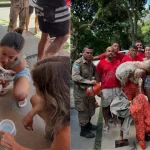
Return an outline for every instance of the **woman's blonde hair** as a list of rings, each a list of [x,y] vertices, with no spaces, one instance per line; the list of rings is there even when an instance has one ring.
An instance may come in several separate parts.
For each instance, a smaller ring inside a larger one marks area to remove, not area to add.
[[[52,128],[52,133],[57,133],[58,129],[63,126],[66,125],[70,124],[70,61],[69,57],[61,56],[56,56],[54,57],[50,57],[46,59],[42,60],[37,63],[32,71],[32,74],[33,80],[35,84],[38,88],[40,92],[44,97],[46,103],[45,108],[45,112],[48,117],[48,121],[47,122],[48,126]]]

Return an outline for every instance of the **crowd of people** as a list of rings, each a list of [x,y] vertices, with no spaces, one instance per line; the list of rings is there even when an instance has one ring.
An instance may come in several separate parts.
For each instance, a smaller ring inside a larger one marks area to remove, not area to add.
[[[33,126],[33,119],[35,115],[39,115],[45,122],[45,126],[46,136],[51,144],[49,150],[70,150],[70,102],[69,98],[70,84],[70,57],[66,56],[54,56],[58,51],[63,49],[64,44],[68,38],[69,30],[70,13],[69,9],[70,1],[62,0],[55,0],[57,1],[49,0],[37,0],[36,2],[31,0],[11,0],[10,15],[10,20],[7,32],[0,41],[0,63],[3,68],[9,71],[9,69],[14,76],[13,83],[13,94],[18,106],[23,109],[28,103],[31,103],[32,107],[31,111],[23,118],[23,125],[27,130],[32,131],[34,127]],[[28,66],[25,55],[23,54],[22,49],[24,48],[25,38],[24,39],[23,34],[26,24],[26,33],[29,34],[28,25],[29,27],[29,22],[34,6],[36,9],[36,18],[35,33],[39,32],[38,31],[38,24],[40,29],[42,33],[40,41],[38,45],[38,55],[37,62],[31,71]],[[33,148],[26,148],[22,146],[16,142],[14,137],[11,133],[4,131],[0,131],[1,136],[0,141],[0,145],[9,150],[28,150]],[[0,96],[7,94],[11,81],[1,79],[0,82],[2,88],[0,94]],[[30,102],[28,102],[27,98],[29,93],[31,79],[33,82],[34,87],[35,85],[36,94],[31,97]],[[50,44],[46,52],[44,52],[47,39],[48,35],[50,37],[55,37],[54,41]],[[17,29],[17,18],[19,15],[19,26]]]
[[[78,112],[79,126],[81,126],[81,130],[80,135],[87,138],[92,138],[96,135],[90,131],[97,128],[97,127],[91,124],[90,121],[95,112],[94,101],[95,103],[95,96],[90,96],[86,94],[87,88],[97,83],[101,83],[101,90],[98,96],[101,97],[101,101],[102,111],[104,119],[103,132],[108,133],[110,128],[109,122],[113,123],[113,126],[121,126],[120,122],[115,115],[111,115],[110,108],[111,104],[115,98],[119,93],[124,92],[125,96],[130,103],[140,92],[137,84],[128,80],[125,86],[121,88],[121,84],[116,75],[116,71],[118,67],[122,64],[126,62],[140,62],[149,60],[150,54],[150,45],[146,45],[144,50],[141,41],[135,41],[135,45],[131,45],[129,48],[128,54],[125,54],[120,51],[120,46],[118,42],[115,42],[110,46],[106,48],[106,52],[97,56],[93,56],[94,49],[86,46],[83,50],[82,57],[75,61],[72,68],[72,79],[74,82],[74,89],[75,107]],[[141,76],[143,80],[142,92],[147,98],[149,103],[150,101],[150,61],[148,66],[142,65],[138,63],[134,66],[144,70],[147,76]],[[94,66],[92,60],[100,60],[97,66]]]

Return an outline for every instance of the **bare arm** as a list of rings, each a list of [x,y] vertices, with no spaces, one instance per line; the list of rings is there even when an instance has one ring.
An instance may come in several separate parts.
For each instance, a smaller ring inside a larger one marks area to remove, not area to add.
[[[99,56],[95,56],[94,55],[93,60],[100,60]]]
[[[144,65],[139,64],[135,64],[136,67],[140,69],[142,69],[148,73],[150,73],[150,68]]]

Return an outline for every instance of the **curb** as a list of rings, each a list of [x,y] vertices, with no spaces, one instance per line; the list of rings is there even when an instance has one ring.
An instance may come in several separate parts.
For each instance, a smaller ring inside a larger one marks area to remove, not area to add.
[[[1,7],[10,7],[11,3],[2,3],[1,1],[0,6]]]

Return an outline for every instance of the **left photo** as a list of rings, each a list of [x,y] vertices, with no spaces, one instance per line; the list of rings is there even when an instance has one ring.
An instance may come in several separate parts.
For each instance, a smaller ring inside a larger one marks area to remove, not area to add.
[[[0,104],[0,150],[6,149],[9,150],[40,150],[44,149],[51,150],[70,150],[70,73],[70,1],[62,0],[54,1],[50,0],[2,0],[0,3]]]

